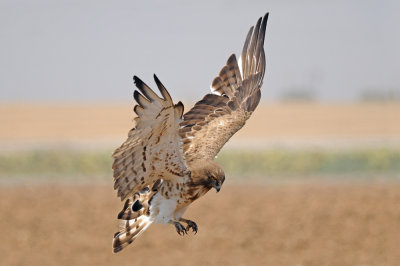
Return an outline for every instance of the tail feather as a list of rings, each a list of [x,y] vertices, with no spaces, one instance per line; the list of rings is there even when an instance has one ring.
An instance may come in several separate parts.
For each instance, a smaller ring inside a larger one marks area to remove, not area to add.
[[[148,207],[147,201],[145,201],[141,198],[139,193],[135,193],[133,197],[126,200],[123,208],[118,215],[118,219],[129,221],[127,220],[132,220],[141,216],[142,215],[147,215]]]
[[[112,245],[113,249],[113,253],[117,253],[130,244],[142,233],[150,226],[152,222],[147,215],[143,215],[139,217],[131,220],[122,221],[121,227],[121,231],[116,233],[114,237]]]
[[[119,219],[121,223],[120,232],[115,233],[112,245],[113,249],[113,253],[117,253],[130,244],[142,233],[151,225],[152,221],[149,216],[150,216],[150,207],[149,205],[154,194],[156,194],[163,181],[162,179],[158,179],[153,185],[150,190],[150,186],[144,188],[139,192],[134,193],[131,197],[126,200],[123,208],[118,215],[118,219]]]

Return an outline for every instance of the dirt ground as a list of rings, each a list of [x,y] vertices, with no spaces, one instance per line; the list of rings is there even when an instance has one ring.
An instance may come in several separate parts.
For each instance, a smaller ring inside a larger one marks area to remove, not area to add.
[[[24,185],[0,187],[1,238],[0,245],[0,265],[400,265],[400,207],[400,184],[317,184],[253,185],[225,185],[219,194],[211,192],[191,206],[184,216],[197,222],[199,229],[198,235],[178,236],[173,226],[153,225],[128,248],[117,254],[111,254],[111,239],[118,226],[116,216],[122,205],[116,197],[110,185]]]

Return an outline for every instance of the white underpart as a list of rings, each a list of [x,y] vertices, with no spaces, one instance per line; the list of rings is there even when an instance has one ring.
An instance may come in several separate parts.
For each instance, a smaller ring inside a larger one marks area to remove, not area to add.
[[[186,210],[188,206],[187,206],[183,208],[178,212],[177,211],[176,216],[175,219],[176,217],[179,221],[179,218],[181,218],[183,214]]]
[[[175,220],[174,213],[175,210],[177,205],[177,201],[178,199],[174,197],[167,199],[162,196],[158,193],[154,196],[154,197],[151,202],[150,211],[150,219],[155,223],[164,224],[168,224],[169,221],[174,220]],[[153,213],[158,213],[156,216],[153,216]]]

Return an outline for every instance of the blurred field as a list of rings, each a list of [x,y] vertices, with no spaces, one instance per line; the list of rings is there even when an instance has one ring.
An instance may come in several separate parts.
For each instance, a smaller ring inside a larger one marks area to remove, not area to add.
[[[319,265],[399,265],[400,213],[398,206],[400,199],[400,184],[374,184],[353,186],[349,184],[310,184],[257,186],[253,185],[237,186],[229,185],[229,181],[218,194],[211,192],[191,206],[185,216],[194,220],[199,224],[198,235],[178,236],[172,226],[153,225],[127,249],[116,255],[111,254],[111,238],[117,227],[116,216],[121,206],[110,185],[58,186],[24,186],[0,188],[0,203],[2,238],[0,249],[2,265]]]
[[[278,149],[256,150],[245,148],[240,149],[236,148],[220,152],[217,160],[224,168],[226,176],[232,180],[240,180],[244,182],[266,181],[285,179],[296,179],[299,175],[311,179],[316,177],[347,178],[359,178],[368,180],[377,176],[391,180],[396,179],[400,180],[400,149],[382,148],[376,148],[333,150],[320,149],[316,150],[302,149]],[[111,166],[113,162],[111,156],[112,149],[106,150],[56,149],[44,150],[37,150],[6,152],[0,152],[0,182],[13,183],[28,181],[50,181],[54,182],[61,181],[73,182],[88,181],[111,181],[112,173]]]
[[[133,125],[133,106],[128,104],[12,104],[0,105],[0,212],[3,217],[0,221],[2,240],[0,244],[0,265],[272,265],[400,265],[400,254],[398,246],[400,242],[400,208],[400,105],[395,103],[367,104],[316,104],[287,103],[261,105],[246,125],[220,154],[217,159],[225,169],[227,180],[220,193],[211,192],[190,207],[185,216],[199,224],[199,234],[180,237],[171,226],[152,225],[131,247],[116,255],[111,254],[111,239],[118,227],[116,216],[122,206],[112,189],[111,153],[126,137],[128,131]]]
[[[259,146],[260,142],[299,141],[307,141],[312,144],[324,141],[336,145],[337,140],[352,142],[364,141],[399,142],[400,138],[400,123],[395,123],[400,120],[400,104],[396,103],[344,104],[288,103],[286,104],[264,104],[259,106],[244,128],[235,135],[231,143],[246,140],[246,146],[252,139]],[[128,129],[132,128],[134,115],[133,104],[6,104],[0,105],[0,142],[3,146],[11,143],[17,145],[25,145],[29,143],[58,142],[89,142],[110,141],[114,144],[119,143],[127,136]],[[187,111],[190,105],[186,105]]]

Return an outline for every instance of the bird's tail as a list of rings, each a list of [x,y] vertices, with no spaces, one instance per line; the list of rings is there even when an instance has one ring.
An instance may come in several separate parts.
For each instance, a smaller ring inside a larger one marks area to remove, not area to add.
[[[117,253],[130,244],[142,233],[150,226],[152,222],[147,215],[143,214],[143,215],[131,220],[122,221],[121,228],[120,232],[117,232],[114,236],[112,245],[113,249],[113,253]]]
[[[155,192],[150,190],[149,188],[144,188],[143,190],[135,194],[131,197],[126,200],[123,208],[119,214],[118,213],[118,218],[121,222],[120,227],[120,232],[115,233],[112,245],[113,249],[113,253],[117,253],[130,244],[142,233],[148,228],[152,222],[150,219],[149,204],[151,197]]]
[[[122,210],[118,215],[118,218],[121,222],[120,231],[114,234],[113,242],[112,245],[113,249],[113,253],[117,253],[130,244],[142,233],[150,226],[153,221],[150,218],[150,204],[152,197],[156,194],[163,183],[163,179],[159,179],[154,182],[150,190],[150,186],[145,187],[139,192],[134,193],[133,196],[127,199]]]

